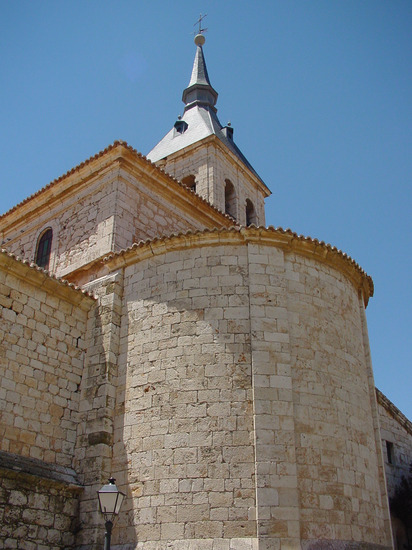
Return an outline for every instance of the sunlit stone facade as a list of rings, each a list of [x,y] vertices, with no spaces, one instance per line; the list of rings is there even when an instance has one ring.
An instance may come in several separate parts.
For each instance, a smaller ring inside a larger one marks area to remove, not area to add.
[[[1,377],[0,488],[0,548],[101,548],[104,529],[95,493],[112,474],[127,497],[113,532],[112,547],[127,550],[316,550],[388,550],[393,548],[377,405],[364,309],[373,293],[373,282],[353,260],[329,245],[282,230],[264,227],[264,199],[270,192],[234,144],[232,128],[219,126],[215,113],[216,93],[210,86],[200,44],[186,98],[185,115],[149,155],[153,163],[122,142],[116,142],[0,217],[0,234],[5,248],[0,254]],[[395,415],[385,426],[384,436],[408,451],[412,442]],[[38,257],[39,238],[50,229],[51,243],[45,254],[50,274],[32,264]],[[203,129],[195,123],[199,112],[208,121]]]

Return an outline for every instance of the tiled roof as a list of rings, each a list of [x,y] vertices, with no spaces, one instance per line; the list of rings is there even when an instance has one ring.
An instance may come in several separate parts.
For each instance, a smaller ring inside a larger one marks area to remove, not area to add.
[[[297,234],[290,229],[276,228],[272,226],[267,227],[257,227],[252,225],[246,228],[241,226],[233,226],[229,228],[216,228],[212,230],[207,229],[195,231],[190,230],[186,232],[175,234],[168,236],[161,236],[136,243],[125,249],[110,254],[103,258],[103,263],[122,256],[126,256],[134,250],[146,247],[153,249],[155,244],[166,243],[175,239],[182,239],[196,237],[228,234],[233,233],[238,233],[240,237],[246,240],[253,240],[257,237],[261,241],[265,242],[266,237],[270,243],[277,237],[281,237],[276,242],[277,245],[288,250],[295,250],[299,253],[305,253],[305,244],[310,247],[306,252],[310,252],[311,255],[315,254],[326,262],[331,264],[335,260],[341,261],[341,265],[345,266],[359,278],[364,281],[367,291],[368,296],[364,297],[367,305],[369,297],[373,297],[374,291],[373,279],[348,255],[340,250],[336,247],[317,239]]]
[[[79,293],[92,299],[96,299],[94,295],[86,291],[72,283],[62,278],[57,277],[46,270],[38,266],[34,263],[15,255],[12,253],[4,249],[0,249],[0,254],[17,262],[28,267],[28,268],[32,270],[40,273],[47,277],[47,278],[56,282],[64,287],[68,287]]]
[[[183,115],[182,120],[188,124],[186,131],[181,134],[177,132],[172,128],[156,146],[148,153],[147,158],[153,162],[156,162],[201,140],[211,135],[215,135],[263,184],[263,181],[232,139],[227,137],[219,120],[215,112],[198,106],[194,106]]]
[[[224,128],[217,117],[215,105],[218,95],[211,85],[208,74],[202,47],[195,39],[197,46],[191,77],[188,87],[184,90],[182,99],[185,104],[184,113],[181,119],[186,125],[185,130],[179,133],[174,126],[148,154],[147,157],[154,162],[158,161],[199,141],[211,135],[215,135],[254,175],[261,183],[265,184],[249,162],[234,142],[232,137],[228,137],[227,128]]]
[[[412,436],[412,423],[392,402],[377,388],[375,388],[377,398],[377,402],[384,407],[387,412],[401,425],[402,425],[407,432]]]
[[[0,216],[0,219],[4,217],[9,214],[36,197],[40,195],[55,185],[71,175],[81,170],[81,169],[97,159],[101,157],[119,145],[129,148],[128,143],[121,141],[116,141],[107,147],[103,150],[91,157],[87,159],[64,174],[54,180],[39,190],[32,194]]]
[[[230,216],[224,213],[194,191],[183,184],[164,170],[160,168],[150,160],[127,143],[127,142],[120,140],[116,140],[115,142],[93,156],[87,159],[51,182],[19,203],[0,216],[0,220],[48,190],[62,181],[66,178],[78,172],[85,167],[119,147],[126,149],[138,158],[145,162],[157,171],[165,176],[178,185],[188,193],[197,197],[201,202],[217,212],[228,220],[232,220],[235,223]]]
[[[23,456],[5,451],[0,451],[0,466],[2,473],[6,477],[14,477],[16,471],[20,476],[27,476],[33,486],[36,482],[32,476],[34,476],[41,479],[42,484],[47,483],[57,483],[61,488],[61,484],[69,486],[71,490],[80,493],[84,488],[79,482],[77,475],[74,469],[56,464],[48,463],[39,459]]]

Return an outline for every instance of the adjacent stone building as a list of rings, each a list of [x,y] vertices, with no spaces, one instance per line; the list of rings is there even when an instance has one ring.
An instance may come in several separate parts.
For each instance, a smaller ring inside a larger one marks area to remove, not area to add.
[[[210,84],[203,53],[204,36],[198,35],[191,79],[183,94],[184,114],[146,158],[125,143],[119,141],[57,179],[0,217],[0,291],[1,309],[0,548],[100,549],[104,530],[95,493],[111,474],[127,496],[113,533],[113,548],[210,550],[393,549],[381,438],[392,443],[393,452],[406,463],[411,455],[411,426],[379,392],[376,399],[364,311],[373,292],[373,281],[352,259],[330,245],[280,229],[265,228],[264,200],[270,191],[233,141],[233,127],[220,125],[216,112],[217,93]]]
[[[51,277],[41,269],[29,265],[3,250],[0,254],[0,400],[1,404],[0,467],[0,548],[72,548],[75,540],[74,533],[79,520],[78,512],[79,496],[83,489],[73,468],[73,461],[77,438],[79,402],[84,365],[86,328],[89,310],[95,303],[95,299],[85,291]]]
[[[390,498],[394,497],[396,490],[401,484],[403,478],[412,478],[412,423],[377,389],[377,396],[383,454],[384,456],[388,495]],[[412,540],[411,519],[410,517],[409,531],[399,518],[392,515],[392,524],[393,536],[396,550],[410,547]]]

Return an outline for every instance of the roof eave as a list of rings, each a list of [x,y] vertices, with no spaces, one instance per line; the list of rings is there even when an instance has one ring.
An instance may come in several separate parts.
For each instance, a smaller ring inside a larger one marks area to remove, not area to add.
[[[183,149],[186,152],[194,151],[198,148],[203,147],[209,143],[215,143],[224,153],[229,155],[242,171],[246,172],[255,182],[266,198],[272,194],[271,191],[256,172],[253,171],[232,151],[227,146],[216,134],[210,134],[204,138],[169,154],[153,162],[160,165],[181,155]]]
[[[314,258],[322,263],[332,266],[347,277],[351,281],[362,297],[366,308],[370,298],[374,293],[374,287],[372,279],[350,256],[333,246],[322,241],[298,234],[288,229],[269,227],[257,227],[253,225],[246,228],[238,226],[210,230],[192,231],[141,241],[124,250],[110,254],[103,258],[103,263],[111,270],[121,268],[155,255],[188,247],[243,243],[247,242],[275,246],[290,252],[294,252],[300,255]]]

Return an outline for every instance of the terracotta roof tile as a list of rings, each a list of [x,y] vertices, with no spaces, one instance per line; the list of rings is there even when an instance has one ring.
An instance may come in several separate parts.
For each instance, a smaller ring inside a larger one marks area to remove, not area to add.
[[[408,433],[412,436],[412,423],[392,402],[377,388],[375,388],[376,392],[377,402],[384,407],[387,412],[400,424],[401,424]]]
[[[0,253],[18,262],[27,266],[31,269],[38,272],[42,273],[51,279],[57,282],[62,285],[73,289],[73,290],[93,299],[97,298],[92,294],[72,283],[62,278],[57,277],[46,270],[38,266],[34,263],[13,254],[5,249],[0,249]]]
[[[240,226],[233,226],[229,228],[220,228],[199,230],[195,231],[191,230],[167,236],[160,236],[135,243],[129,247],[105,256],[101,261],[107,262],[114,258],[124,255],[133,250],[154,244],[158,242],[165,242],[172,239],[205,234],[210,233],[222,233],[230,231],[241,233],[256,230],[261,233],[266,232],[274,234],[285,235],[289,237],[289,247],[292,247],[293,242],[303,243],[305,242],[315,247],[319,247],[323,250],[325,255],[330,253],[340,258],[356,272],[366,281],[369,291],[369,297],[372,297],[374,293],[374,286],[372,278],[361,268],[359,264],[348,255],[336,247],[308,236],[299,235],[290,229],[276,228],[274,226],[264,227],[258,227],[253,224],[247,228]]]
[[[54,180],[16,205],[0,216],[0,220],[13,212],[36,197],[40,195],[73,174],[80,171],[83,168],[114,149],[118,147],[122,147],[127,150],[140,159],[141,159],[160,173],[161,173],[177,184],[187,192],[197,197],[201,202],[214,210],[228,220],[233,220],[235,222],[230,216],[214,206],[205,199],[192,190],[152,162],[141,153],[124,141],[120,140],[117,140],[103,150],[90,157],[67,172]]]

